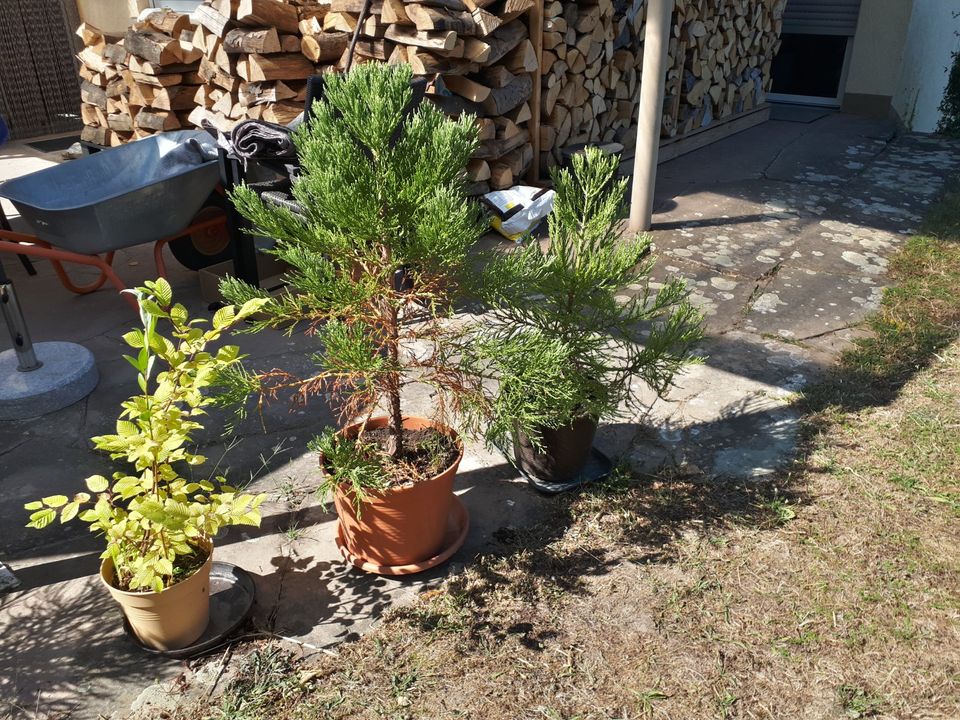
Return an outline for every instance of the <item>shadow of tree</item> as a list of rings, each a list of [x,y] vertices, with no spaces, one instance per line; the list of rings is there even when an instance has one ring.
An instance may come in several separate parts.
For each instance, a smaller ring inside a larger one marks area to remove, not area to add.
[[[127,707],[136,695],[130,695],[159,677],[172,677],[180,671],[180,663],[145,655],[123,634],[120,612],[94,576],[81,581],[5,596],[0,623],[0,718],[60,718],[90,715],[90,708]]]

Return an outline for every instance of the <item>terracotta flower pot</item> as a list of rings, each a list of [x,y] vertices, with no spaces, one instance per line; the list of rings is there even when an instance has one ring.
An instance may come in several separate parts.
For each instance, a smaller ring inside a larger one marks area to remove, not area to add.
[[[524,433],[516,433],[514,440],[514,450],[516,461],[524,472],[545,481],[558,483],[567,482],[576,478],[583,469],[589,459],[598,425],[596,418],[579,418],[567,426],[555,429],[543,429],[541,433],[543,449],[538,451]]]
[[[454,462],[444,471],[430,480],[390,488],[384,491],[368,490],[358,517],[352,490],[342,485],[335,489],[335,504],[345,544],[351,554],[381,566],[405,566],[421,562],[435,556],[443,547],[453,498],[453,482],[464,451],[462,444],[454,431],[423,418],[409,417],[402,422],[407,430],[418,430],[431,427],[448,434],[456,440],[459,452]],[[372,419],[365,424],[368,430],[388,426],[389,418],[381,417]],[[361,425],[355,424],[341,431],[346,437],[355,436]]]
[[[133,632],[144,645],[162,651],[181,649],[188,646],[202,635],[209,621],[209,580],[213,557],[212,544],[207,543],[208,556],[205,563],[189,577],[160,592],[134,592],[120,590],[114,586],[115,572],[112,560],[106,557],[101,564],[100,576],[111,595],[120,605]]]

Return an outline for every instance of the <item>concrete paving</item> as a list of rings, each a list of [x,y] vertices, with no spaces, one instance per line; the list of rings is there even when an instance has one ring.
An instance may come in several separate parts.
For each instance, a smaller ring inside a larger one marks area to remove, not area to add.
[[[675,273],[689,279],[694,299],[707,313],[706,361],[680,378],[668,401],[652,401],[646,412],[605,423],[597,438],[602,450],[645,471],[672,464],[695,467],[712,477],[764,478],[791,457],[799,420],[788,401],[821,373],[859,332],[858,324],[880,301],[888,258],[911,232],[947,177],[960,167],[960,145],[915,136],[895,137],[890,125],[833,113],[813,123],[770,122],[660,166],[654,236],[660,260],[657,280]],[[89,437],[112,429],[119,402],[134,390],[133,373],[122,358],[122,334],[136,318],[109,290],[78,298],[60,287],[48,263],[38,263],[39,276],[29,278],[10,256],[0,257],[16,284],[35,340],[80,342],[94,353],[102,380],[88,399],[38,420],[0,423],[0,556],[23,581],[20,590],[0,597],[0,717],[123,717],[134,707],[153,717],[194,675],[188,665],[144,656],[124,639],[116,611],[95,578],[99,545],[78,526],[58,526],[41,533],[23,528],[22,503],[55,492],[71,492],[87,475],[108,469],[108,460],[91,452]],[[223,419],[215,417],[199,441],[208,457],[220,457],[233,478],[269,495],[262,528],[235,528],[217,540],[217,558],[239,564],[254,575],[258,601],[246,635],[278,635],[305,652],[323,652],[362,634],[386,611],[478,554],[496,547],[495,532],[533,522],[545,500],[528,489],[501,456],[470,444],[456,486],[472,517],[467,543],[446,568],[400,580],[368,576],[344,566],[334,545],[335,517],[316,500],[316,458],[304,450],[306,441],[334,418],[320,402],[296,410],[277,402],[260,417],[247,418],[228,439],[220,437]],[[296,369],[313,348],[305,339],[266,333],[238,338],[254,366]],[[129,285],[154,276],[149,247],[119,251],[115,267]],[[207,312],[194,274],[169,261],[169,277],[177,297],[196,313]],[[0,151],[0,177],[14,177],[51,160],[16,146]],[[411,412],[430,403],[420,393],[407,398]],[[11,345],[0,331],[0,351]]]

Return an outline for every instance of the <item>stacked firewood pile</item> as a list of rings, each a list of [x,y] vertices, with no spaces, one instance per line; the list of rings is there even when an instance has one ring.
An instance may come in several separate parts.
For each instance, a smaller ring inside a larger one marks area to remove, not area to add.
[[[541,165],[548,166],[562,161],[563,149],[585,143],[617,143],[633,147],[643,50],[644,8],[643,0],[596,0],[588,2],[562,2],[555,0],[545,5],[542,65],[542,90]],[[761,105],[771,82],[770,66],[778,48],[785,0],[677,0],[670,42],[661,135],[666,138],[687,134]]]
[[[771,65],[779,46],[785,0],[681,0],[676,13],[670,47],[670,68],[668,72],[662,134],[667,137],[686,134],[717,121],[753,109],[762,103],[771,85]]]
[[[188,16],[168,10],[155,10],[133,25],[123,38],[107,37],[94,28],[83,24],[77,31],[85,46],[79,55],[81,83],[82,117],[85,124],[81,139],[101,145],[116,145],[163,131],[178,129],[187,123],[187,116],[194,106],[194,95],[202,81],[197,73],[201,54],[192,44],[194,28]]]
[[[193,44],[202,52],[199,73],[204,83],[195,96],[196,106],[189,119],[199,127],[204,119],[222,131],[230,130],[241,119],[260,119],[281,124],[289,123],[303,110],[307,78],[316,73],[331,69],[331,62],[339,61],[346,46],[346,33],[337,34],[310,56],[306,45],[314,27],[322,23],[330,8],[330,3],[311,0],[206,0],[191,15],[199,25]]]
[[[544,0],[540,67],[530,33],[535,0],[373,0],[364,15],[364,0],[205,0],[190,17],[161,9],[141,18],[122,39],[106,38],[88,26],[78,30],[87,48],[81,53],[84,138],[107,145],[206,120],[224,132],[246,117],[286,124],[302,111],[309,75],[345,69],[352,37],[358,33],[352,62],[409,63],[416,75],[428,77],[428,98],[451,115],[476,114],[482,142],[467,171],[477,193],[518,183],[532,162],[536,139],[539,143],[541,169],[563,161],[565,149],[587,143],[618,143],[629,149],[634,144],[643,50],[645,0]],[[681,136],[758,107],[770,87],[770,66],[778,47],[785,0],[677,0],[670,42],[662,130],[663,138]]]
[[[613,0],[583,3],[554,1],[545,5],[542,65],[542,107],[541,150],[545,155],[542,162],[549,166],[561,160],[561,150],[567,146],[588,143],[623,141],[636,116],[636,106],[638,98],[643,22],[642,2],[620,2],[615,6]]]
[[[330,11],[322,21],[315,19],[310,27],[303,27],[302,51],[313,60],[337,61],[336,66],[343,67],[344,57],[337,57],[337,51],[347,47],[351,34],[360,26],[354,62],[410,63],[415,75],[429,77],[428,98],[452,115],[470,113],[478,116],[481,144],[467,170],[475,193],[512,186],[526,170],[533,158],[531,97],[537,68],[536,53],[530,40],[526,16],[535,0],[425,0],[421,3],[404,0],[375,0],[367,16],[362,16],[363,0],[330,0]]]

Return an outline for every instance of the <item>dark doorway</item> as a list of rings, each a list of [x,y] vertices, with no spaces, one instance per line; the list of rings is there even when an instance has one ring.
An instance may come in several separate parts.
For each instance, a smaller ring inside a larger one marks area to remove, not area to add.
[[[838,98],[848,38],[835,35],[783,34],[781,47],[772,65],[772,93],[830,99]]]

